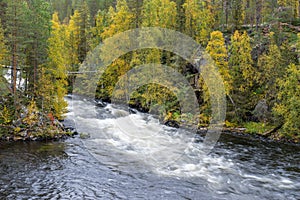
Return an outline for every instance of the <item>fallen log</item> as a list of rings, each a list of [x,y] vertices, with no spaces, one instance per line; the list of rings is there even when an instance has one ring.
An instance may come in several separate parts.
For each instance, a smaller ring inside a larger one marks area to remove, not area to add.
[[[262,135],[265,137],[269,137],[274,133],[280,129],[282,128],[283,124],[280,125],[270,130],[263,133]]]

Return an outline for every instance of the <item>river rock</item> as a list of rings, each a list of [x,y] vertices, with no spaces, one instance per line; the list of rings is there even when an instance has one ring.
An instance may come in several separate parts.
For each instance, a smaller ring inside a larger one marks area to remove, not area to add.
[[[80,138],[82,139],[86,139],[90,138],[90,134],[86,133],[80,133]]]
[[[135,109],[131,108],[129,108],[129,113],[132,114],[136,114],[137,112]]]
[[[175,128],[180,128],[179,123],[177,121],[173,120],[169,120],[164,123],[166,126],[167,126]]]
[[[99,107],[106,107],[107,104],[101,100],[97,99],[99,100],[95,99],[97,100],[94,100],[96,106]]]

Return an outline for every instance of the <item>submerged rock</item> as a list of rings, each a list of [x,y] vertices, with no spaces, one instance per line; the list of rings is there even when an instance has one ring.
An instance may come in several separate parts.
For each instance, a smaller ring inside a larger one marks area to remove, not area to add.
[[[137,111],[135,109],[131,108],[129,108],[129,113],[132,114],[137,114]]]
[[[98,107],[106,107],[107,105],[108,104],[104,102],[101,100],[97,99],[95,100],[94,101],[95,105]]]
[[[86,133],[80,133],[80,138],[82,139],[86,139],[90,138],[90,134]]]
[[[175,128],[180,128],[179,123],[177,121],[173,120],[169,120],[164,123],[166,126],[167,126]]]

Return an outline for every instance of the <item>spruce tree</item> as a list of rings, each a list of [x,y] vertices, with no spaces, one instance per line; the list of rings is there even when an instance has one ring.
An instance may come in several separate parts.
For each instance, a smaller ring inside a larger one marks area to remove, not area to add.
[[[231,97],[232,95],[230,111],[234,111],[236,119],[242,120],[247,118],[247,113],[251,112],[251,109],[256,105],[255,95],[251,92],[253,88],[257,76],[257,72],[253,66],[253,61],[251,55],[252,47],[251,49],[250,38],[245,31],[242,35],[237,31],[231,36],[231,44],[229,48],[230,57],[229,62],[230,73],[233,81],[232,88]]]
[[[283,124],[282,128],[280,132],[285,136],[298,139],[299,142],[300,138],[300,120],[299,122],[300,114],[300,83],[299,85],[300,79],[300,67],[294,64],[291,64],[288,68],[283,79],[277,79],[278,84],[280,88],[278,94],[279,103],[276,103],[274,109],[274,113],[279,116]]]

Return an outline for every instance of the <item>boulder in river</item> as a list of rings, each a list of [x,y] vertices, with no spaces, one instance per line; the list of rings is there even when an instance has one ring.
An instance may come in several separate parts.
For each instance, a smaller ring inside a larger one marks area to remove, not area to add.
[[[175,128],[180,128],[179,123],[177,121],[173,120],[167,120],[164,124],[167,126]]]
[[[95,99],[94,101],[96,106],[99,107],[105,107],[108,105],[106,103],[99,99]]]
[[[80,133],[80,138],[82,139],[86,139],[90,138],[90,134],[86,133]]]

